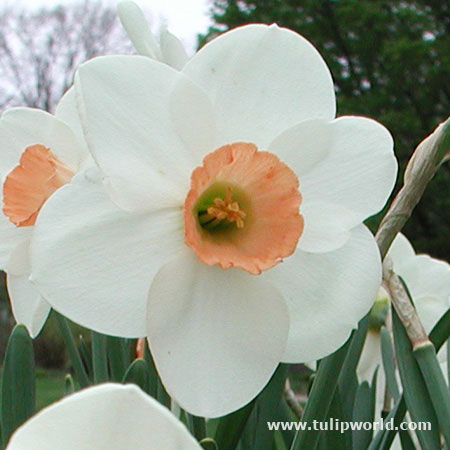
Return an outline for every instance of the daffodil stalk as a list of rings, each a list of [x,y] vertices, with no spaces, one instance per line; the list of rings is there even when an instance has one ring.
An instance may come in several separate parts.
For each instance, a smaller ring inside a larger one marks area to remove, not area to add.
[[[383,259],[395,237],[405,224],[424,192],[426,187],[440,166],[450,147],[450,117],[437,127],[435,131],[419,144],[408,164],[405,173],[403,186],[393,201],[388,211],[384,217],[376,234],[376,239]],[[421,345],[428,345],[429,339],[411,302],[402,284],[392,269],[392,264],[385,260],[383,267],[383,278],[392,296],[392,302],[405,328],[414,348]]]
[[[450,117],[437,127],[435,131],[419,144],[409,162],[406,168],[404,178],[404,185],[393,201],[388,211],[384,217],[376,234],[376,239],[383,259],[397,234],[403,227],[409,218],[413,210],[420,200],[427,186],[445,159],[450,149]]]

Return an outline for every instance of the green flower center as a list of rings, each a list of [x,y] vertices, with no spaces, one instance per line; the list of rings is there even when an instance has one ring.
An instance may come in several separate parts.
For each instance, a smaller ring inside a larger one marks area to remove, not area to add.
[[[197,201],[194,207],[194,214],[196,214],[198,223],[202,229],[211,233],[226,231],[234,231],[244,228],[249,218],[249,202],[247,197],[243,191],[238,187],[230,183],[217,182],[204,191]]]

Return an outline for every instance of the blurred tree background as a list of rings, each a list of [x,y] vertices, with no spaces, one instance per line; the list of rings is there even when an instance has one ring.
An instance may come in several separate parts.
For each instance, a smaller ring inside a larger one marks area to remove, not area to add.
[[[365,115],[374,118],[385,125],[394,136],[396,153],[401,165],[397,191],[400,186],[405,165],[417,144],[450,114],[450,3],[442,0],[395,0],[389,1],[355,0],[214,0],[210,13],[214,23],[207,34],[199,37],[200,46],[222,31],[251,22],[275,23],[295,30],[311,41],[323,56],[333,74],[337,96],[338,115]],[[438,173],[430,184],[404,230],[418,252],[424,252],[443,259],[449,259],[450,251],[449,227],[450,217],[450,174],[448,163]],[[369,224],[374,229],[381,215],[369,220]]]

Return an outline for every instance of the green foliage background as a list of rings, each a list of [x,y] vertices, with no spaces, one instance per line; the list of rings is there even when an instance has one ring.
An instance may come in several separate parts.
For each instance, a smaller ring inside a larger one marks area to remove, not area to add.
[[[405,165],[417,144],[450,114],[450,2],[439,0],[405,1],[342,0],[215,0],[211,9],[211,15],[215,24],[206,35],[199,37],[200,46],[221,31],[252,22],[274,23],[293,29],[302,34],[316,46],[329,66],[334,78],[338,105],[338,115],[363,115],[375,118],[389,129],[394,137],[396,154],[400,162],[400,171],[396,192],[400,186]],[[404,230],[418,252],[427,253],[439,258],[448,259],[450,254],[450,241],[448,237],[450,202],[450,173],[448,164],[438,172]],[[380,216],[369,220],[369,225],[376,226]]]

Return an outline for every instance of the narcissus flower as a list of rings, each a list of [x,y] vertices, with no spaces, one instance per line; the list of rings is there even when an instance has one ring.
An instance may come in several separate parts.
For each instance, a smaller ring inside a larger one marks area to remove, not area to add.
[[[394,185],[396,166],[390,133],[375,121],[360,117],[335,117],[335,99],[332,78],[322,58],[309,42],[292,31],[275,26],[251,25],[233,30],[210,42],[189,60],[181,72],[143,56],[98,57],[80,67],[75,84],[86,140],[101,171],[89,170],[58,191],[43,208],[36,226],[39,237],[32,245],[33,280],[50,303],[71,319],[103,333],[130,337],[147,336],[155,362],[167,390],[186,410],[201,416],[221,416],[244,405],[262,390],[280,361],[298,362],[321,358],[341,346],[362,316],[369,310],[381,281],[381,265],[377,245],[362,221],[382,208]]]
[[[17,429],[10,440],[6,450],[34,450],[38,449],[69,450],[201,450],[200,446],[190,434],[183,424],[167,409],[133,385],[104,384],[89,388],[66,397],[41,411]]]
[[[72,94],[68,94],[60,103],[56,117],[40,110],[28,108],[13,108],[4,112],[0,120],[0,142],[1,154],[0,165],[1,187],[0,194],[1,202],[0,225],[0,268],[7,273],[7,285],[13,313],[16,321],[25,325],[33,337],[37,335],[45,322],[50,306],[28,280],[30,272],[29,246],[33,233],[33,226],[42,206],[54,191],[70,181],[74,174],[85,166],[90,157],[79,132],[72,130],[65,121],[75,107]]]

